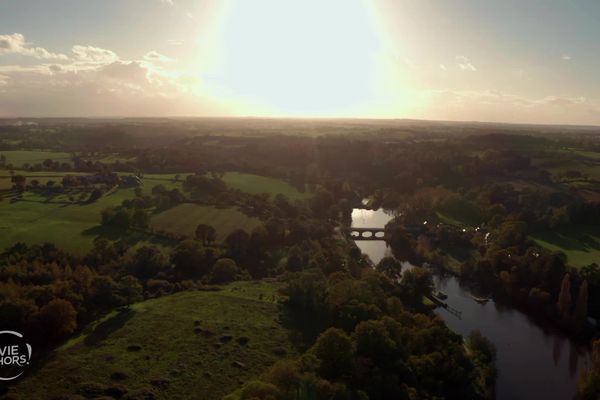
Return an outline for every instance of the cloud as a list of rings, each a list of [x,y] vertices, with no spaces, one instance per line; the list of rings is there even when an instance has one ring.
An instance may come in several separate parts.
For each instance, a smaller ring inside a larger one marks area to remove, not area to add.
[[[439,68],[444,71],[447,71],[447,67],[443,64],[439,64]]]
[[[459,55],[455,57],[455,58],[458,64],[457,64],[460,70],[463,71],[477,71],[477,68],[471,63],[470,59],[465,56]]]
[[[167,39],[167,44],[174,46],[180,46],[184,43],[183,42],[179,40],[169,39],[168,41]]]
[[[569,55],[565,54],[564,53],[561,57],[562,60],[567,61],[569,61],[573,58]]]
[[[582,96],[578,97],[569,97],[551,96],[547,96],[543,98],[536,101],[537,104],[549,105],[560,106],[566,106],[579,105],[588,103],[588,99]]]
[[[169,57],[159,53],[158,52],[154,50],[149,52],[144,55],[143,59],[150,62],[154,62],[165,63],[174,61],[173,59]]]
[[[160,0],[161,3],[166,4],[172,6],[176,5],[175,4],[174,0]]]
[[[600,99],[592,99],[584,97],[555,95],[538,98],[531,98],[500,91],[490,90],[430,90],[421,93],[420,98],[428,118],[459,120],[504,121],[539,123],[581,123],[600,124]]]
[[[84,62],[102,64],[108,64],[119,60],[119,56],[111,50],[104,49],[92,46],[76,45],[72,47],[72,52],[75,54],[76,60]]]
[[[33,57],[39,59],[46,59],[69,60],[66,55],[58,53],[52,53],[41,47],[31,47],[30,44],[25,41],[25,37],[19,33],[14,33],[10,35],[0,35],[0,55],[17,54]]]

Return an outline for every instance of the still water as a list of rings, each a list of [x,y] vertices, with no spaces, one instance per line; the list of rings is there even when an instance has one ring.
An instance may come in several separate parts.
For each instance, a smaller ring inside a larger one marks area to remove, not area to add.
[[[561,400],[572,399],[576,391],[577,381],[580,374],[590,363],[589,349],[576,344],[563,334],[552,328],[538,324],[516,309],[499,305],[492,300],[485,304],[479,304],[472,299],[469,289],[461,286],[455,277],[441,274],[434,274],[434,284],[448,296],[447,303],[462,313],[460,319],[441,308],[436,309],[436,313],[445,321],[449,328],[466,337],[474,330],[478,330],[492,341],[497,349],[497,362],[498,374],[496,388],[496,399],[501,400],[528,400],[532,399]],[[383,227],[394,216],[383,210],[375,210],[354,209],[352,215],[352,225],[356,227]],[[384,241],[356,241],[357,246],[376,263],[387,255],[391,255],[391,251]]]

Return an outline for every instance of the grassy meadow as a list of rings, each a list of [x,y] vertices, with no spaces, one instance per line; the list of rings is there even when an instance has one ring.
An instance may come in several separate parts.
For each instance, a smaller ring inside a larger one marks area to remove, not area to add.
[[[249,232],[261,223],[257,218],[249,217],[236,209],[232,208],[219,208],[212,206],[199,205],[186,203],[187,204],[181,204],[155,215],[151,219],[151,226],[156,230],[162,230],[173,233],[181,234],[193,237],[198,224],[205,224],[212,225],[217,231],[217,241],[221,241],[230,233],[234,230],[240,228]]]
[[[540,245],[551,251],[559,251],[564,253],[567,257],[568,264],[574,267],[582,267],[594,263],[600,264],[600,229],[591,227],[579,227],[574,228],[538,233],[531,236]]]
[[[222,179],[229,187],[253,194],[257,194],[266,193],[272,196],[279,194],[283,194],[291,200],[302,200],[310,197],[312,195],[307,192],[301,192],[290,184],[280,179],[250,174],[235,172],[226,172]]]
[[[92,246],[94,239],[100,235],[119,236],[119,231],[112,232],[100,226],[101,211],[108,207],[120,205],[123,200],[134,197],[133,189],[119,189],[108,193],[95,202],[90,204],[64,203],[59,201],[53,202],[48,202],[41,199],[28,199],[26,195],[22,201],[11,202],[6,199],[0,202],[0,248],[3,249],[17,242],[22,242],[32,244],[38,244],[49,241],[64,249],[80,254],[88,251]]]
[[[20,168],[27,164],[33,165],[35,164],[42,163],[48,159],[62,163],[71,163],[71,154],[64,152],[44,151],[42,150],[38,151],[26,150],[12,150],[8,151],[0,151],[0,155],[5,155],[7,164],[12,164],[14,168]]]
[[[83,333],[59,348],[35,374],[22,380],[11,394],[14,399],[29,399],[55,398],[77,394],[90,398],[105,396],[139,399],[146,398],[165,399],[194,398],[206,400],[218,399],[236,389],[244,382],[258,375],[279,359],[295,356],[298,352],[292,345],[290,332],[280,323],[278,303],[277,284],[261,282],[237,282],[224,287],[222,291],[201,291],[183,292],[134,304],[129,310],[115,311],[85,329]]]

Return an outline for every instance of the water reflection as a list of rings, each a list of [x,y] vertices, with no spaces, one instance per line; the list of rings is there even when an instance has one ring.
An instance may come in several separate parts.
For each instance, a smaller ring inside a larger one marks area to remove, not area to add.
[[[357,209],[353,209],[352,216],[352,226],[361,228],[366,227],[383,227],[394,217],[393,213],[381,209],[377,210]],[[370,258],[373,263],[377,264],[382,258],[393,255],[392,254],[391,250],[384,240],[379,241],[355,241],[360,250]]]
[[[541,323],[516,309],[496,303],[492,300],[485,304],[480,304],[474,301],[469,288],[460,285],[457,279],[452,275],[439,273],[434,274],[434,285],[448,295],[447,301],[450,306],[462,312],[461,320],[440,307],[435,311],[446,323],[450,329],[466,337],[474,330],[478,330],[492,341],[497,349],[497,362],[498,374],[496,390],[496,399],[501,400],[539,399],[558,400],[572,399],[576,391],[578,378],[582,371],[590,366],[590,349],[585,346],[579,346],[563,334],[551,326]],[[355,209],[352,214],[352,227],[383,227],[394,216],[382,210],[367,210]],[[357,246],[376,263],[384,257],[392,254],[384,241],[356,241]],[[413,268],[409,263],[403,263],[403,270]]]
[[[471,298],[467,288],[461,287],[456,278],[452,277],[441,278],[436,276],[434,280],[436,285],[448,295],[447,303],[462,312],[462,319],[457,318],[442,309],[437,309],[436,312],[452,330],[465,336],[474,330],[479,330],[497,346],[497,362],[498,374],[496,394],[499,400],[544,398],[545,399],[571,399],[575,395],[578,377],[583,369],[588,367],[590,362],[589,349],[579,346],[563,334],[550,326],[541,325],[523,313],[513,308],[497,304],[492,300],[486,304],[479,304]]]

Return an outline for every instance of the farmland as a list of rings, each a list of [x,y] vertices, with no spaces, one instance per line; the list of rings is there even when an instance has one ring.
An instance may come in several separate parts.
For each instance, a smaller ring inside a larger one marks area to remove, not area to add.
[[[50,241],[67,250],[77,253],[84,253],[90,249],[94,240],[98,235],[107,234],[116,235],[117,231],[109,232],[99,226],[101,211],[107,207],[119,205],[123,200],[134,197],[133,189],[120,189],[109,193],[92,204],[66,204],[59,202],[47,202],[33,199],[14,202],[4,201],[0,202],[0,248],[5,248],[17,242],[36,244]]]
[[[198,224],[205,224],[214,226],[217,231],[217,240],[221,241],[230,233],[236,229],[243,229],[249,232],[261,223],[258,219],[250,217],[233,208],[219,208],[212,206],[208,206],[193,204],[181,204],[152,217],[151,226],[156,230],[163,230],[169,232],[192,237]]]
[[[10,151],[0,151],[0,154],[6,156],[6,164],[12,164],[13,168],[20,168],[27,164],[31,165],[40,164],[49,159],[63,163],[71,163],[71,154],[64,152],[59,152],[39,150],[40,151],[24,150],[12,150]]]
[[[52,241],[62,248],[80,254],[87,252],[92,246],[94,239],[99,236],[115,239],[126,238],[131,245],[135,245],[136,240],[148,241],[148,235],[126,234],[118,229],[109,229],[100,225],[101,212],[106,208],[119,206],[123,200],[135,198],[134,188],[115,188],[93,203],[80,203],[68,193],[58,193],[51,196],[29,191],[22,194],[19,201],[13,202],[9,201],[13,196],[9,191],[12,187],[10,170],[0,170],[0,191],[4,191],[4,201],[0,202],[0,248],[5,248],[19,241],[30,244],[38,244],[48,241]],[[213,225],[217,230],[217,240],[222,241],[232,230],[240,228],[250,231],[260,223],[258,219],[249,217],[234,208],[218,208],[206,205],[182,204],[152,216],[151,225],[154,229],[193,237],[196,226],[201,223]],[[307,193],[301,193],[282,180],[255,175],[233,172],[224,174],[223,179],[229,187],[252,193],[284,194],[292,199],[302,199],[307,197]],[[142,193],[150,195],[154,186],[161,185],[167,190],[178,189],[183,192],[183,182],[189,173],[180,174],[145,174],[142,180]],[[36,181],[43,186],[52,181],[58,185],[66,174],[75,176],[89,174],[76,172],[28,171],[15,170],[14,174],[25,176],[28,183]],[[20,155],[23,160],[25,154],[29,155],[28,160],[33,160],[34,154],[55,154],[48,152],[24,152],[11,152]],[[122,176],[132,174],[128,173],[118,173]]]
[[[146,398],[142,394],[158,399],[189,398],[190,392],[205,400],[218,399],[234,390],[243,382],[258,375],[266,368],[281,358],[295,356],[296,350],[289,341],[289,331],[279,322],[277,283],[241,282],[226,286],[220,291],[206,291],[184,292],[135,304],[129,309],[113,312],[90,326],[80,335],[56,350],[54,356],[34,375],[20,383],[12,394],[15,399],[49,398],[79,394],[88,397],[95,397],[117,392],[127,392],[133,398]]]
[[[267,193],[272,196],[279,194],[282,194],[292,200],[301,200],[310,197],[310,193],[300,191],[288,183],[280,179],[266,177],[258,175],[235,172],[229,172],[224,174],[222,179],[229,187],[253,194]]]

